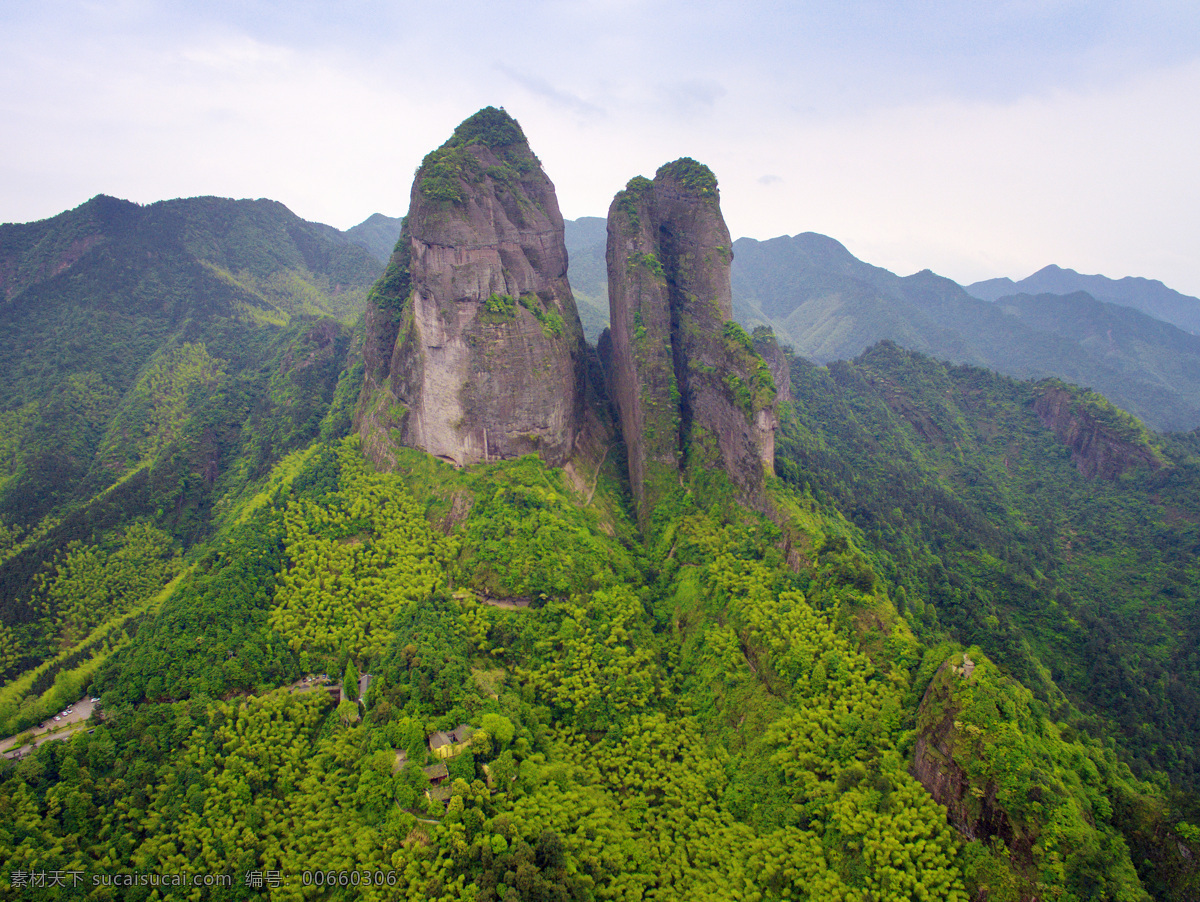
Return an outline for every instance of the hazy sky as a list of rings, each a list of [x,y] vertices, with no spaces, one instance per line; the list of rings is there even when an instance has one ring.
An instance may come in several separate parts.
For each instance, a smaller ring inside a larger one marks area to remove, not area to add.
[[[1188,294],[1200,293],[1200,5],[1188,2],[773,2],[643,2],[636,0],[450,1],[444,4],[345,0],[336,3],[128,0],[4,0],[0,16],[0,222],[45,218],[101,192],[141,202],[199,194],[274,198],[304,217],[346,228],[374,213],[403,214],[415,166],[481,105],[502,105],[520,121],[553,182],[565,216],[605,215],[611,197],[628,179],[685,154],[709,164],[721,183],[723,208],[733,235],[763,238],[814,230],[836,237],[860,258],[904,274],[927,267],[963,282],[1003,275],[1020,278],[1051,262],[1086,272],[1158,278]]]

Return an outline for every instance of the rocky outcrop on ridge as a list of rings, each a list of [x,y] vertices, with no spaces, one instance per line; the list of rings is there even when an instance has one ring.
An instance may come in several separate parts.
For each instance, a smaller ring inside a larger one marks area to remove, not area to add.
[[[730,284],[731,240],[720,210],[716,179],[708,168],[686,157],[659,168],[653,181],[637,176],[615,198],[609,210],[606,254],[612,334],[602,343],[610,387],[627,447],[631,484],[640,522],[644,525],[653,506],[689,466],[721,466],[746,498],[758,493],[765,473],[772,472],[775,421],[773,376],[742,327],[733,322]]]
[[[777,413],[782,405],[792,403],[790,363],[774,332],[770,327],[760,326],[753,331],[752,338],[755,351],[762,357],[767,366],[776,390],[775,409]]]
[[[971,780],[955,757],[956,745],[961,742],[961,724],[956,721],[958,710],[954,705],[954,690],[957,683],[970,680],[975,667],[970,657],[964,654],[960,665],[948,660],[940,666],[923,699],[919,710],[923,727],[916,736],[911,773],[940,805],[946,806],[948,821],[968,840],[1000,836],[1011,847],[1016,837],[1009,816],[997,802],[997,788],[993,782],[973,787]]]
[[[561,465],[570,457],[584,413],[584,346],[578,316],[568,283],[563,222],[552,185],[533,154],[519,125],[505,111],[488,107],[464,121],[446,143],[425,158],[413,182],[409,212],[393,256],[368,302],[364,384],[354,422],[368,456],[382,468],[392,463],[394,442],[420,449],[460,466],[538,452],[551,465]]]
[[[1146,432],[1139,422],[1101,399],[1090,405],[1071,390],[1061,386],[1050,388],[1035,401],[1034,409],[1044,425],[1053,430],[1058,439],[1070,449],[1073,461],[1081,474],[1088,478],[1115,479],[1128,470],[1140,467],[1156,470],[1166,463],[1160,453],[1149,444]]]

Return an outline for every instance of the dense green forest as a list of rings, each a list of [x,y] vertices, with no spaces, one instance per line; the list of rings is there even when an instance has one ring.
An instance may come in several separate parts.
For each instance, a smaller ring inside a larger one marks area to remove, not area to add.
[[[68,284],[96,267],[134,265],[103,236],[85,251],[110,249],[77,275],[55,248],[4,233],[28,260],[6,316],[25,317],[0,348],[7,411],[0,416],[0,598],[0,721],[15,750],[69,704],[96,696],[98,714],[0,766],[0,883],[11,898],[168,899],[778,900],[1186,900],[1200,896],[1200,608],[1200,438],[1153,433],[1097,395],[1057,381],[1022,381],[921,356],[886,342],[826,368],[791,355],[774,465],[761,510],[748,508],[722,471],[687,469],[639,531],[616,432],[581,476],[529,457],[456,469],[419,451],[397,448],[394,473],[375,472],[349,433],[363,371],[352,311],[370,283],[335,274],[362,249],[335,235],[255,224],[256,207],[241,210],[260,249],[220,250],[196,210],[187,233],[195,280],[179,288],[180,313],[123,302],[83,303]],[[164,242],[162,268],[130,269],[126,300],[183,263]],[[171,213],[101,200],[80,221],[84,238],[94,220]],[[105,315],[107,333],[74,322]]]
[[[798,571],[787,566],[779,526],[738,508],[716,484],[678,493],[647,543],[630,542],[632,524],[608,508],[583,507],[562,474],[531,458],[458,472],[413,451],[397,476],[370,474],[352,440],[315,445],[287,463],[269,491],[250,499],[92,679],[106,715],[95,731],[44,746],[6,771],[0,798],[10,825],[2,836],[9,872],[237,874],[238,885],[212,898],[251,898],[245,874],[287,875],[272,897],[625,898],[968,898],[985,885],[996,899],[1057,887],[1061,898],[1146,898],[1129,847],[1152,839],[1176,815],[1162,785],[1140,781],[1112,748],[1051,721],[1048,707],[974,646],[971,680],[956,679],[942,664],[962,659],[961,645],[923,645],[870,559],[857,549],[862,534],[811,496],[778,488],[807,561]],[[954,756],[980,787],[994,785],[1008,831],[966,842],[909,771],[915,743],[952,704],[956,727],[974,740]],[[427,734],[463,723],[477,727],[466,749],[448,761],[449,802],[426,797]],[[364,704],[295,686],[306,673],[372,673]],[[385,882],[380,888],[303,886],[314,872]],[[1167,892],[1189,873],[1177,859],[1155,873]],[[138,889],[87,888],[92,898],[138,898]],[[530,607],[500,607],[488,600],[532,596]]]
[[[211,898],[252,898],[245,874],[286,875],[274,897],[623,898],[968,898],[986,886],[992,899],[1057,889],[1059,898],[1181,898],[1196,876],[1174,844],[1191,830],[1180,800],[1143,760],[1132,742],[1106,746],[1101,729],[1048,681],[1024,690],[1016,679],[1039,661],[954,618],[955,605],[888,574],[896,551],[839,515],[825,489],[787,487],[802,478],[798,462],[775,491],[789,510],[790,543],[773,522],[739,508],[715,477],[672,498],[646,542],[638,542],[615,485],[601,505],[586,506],[561,474],[530,458],[459,472],[411,451],[397,476],[371,474],[351,440],[315,444],[284,462],[261,494],[249,497],[92,678],[106,714],[96,731],[45,746],[7,771],[1,801],[12,825],[3,836],[9,871],[236,874],[238,885]],[[959,817],[980,820],[970,803],[988,799],[1003,828],[967,842],[911,774],[915,746],[940,726],[951,707],[954,730],[971,739],[953,751],[973,788]],[[125,562],[137,554],[161,561],[156,577],[165,582],[182,566],[163,553],[165,535],[145,524],[104,559],[77,551],[53,577],[122,585]],[[468,748],[449,761],[449,802],[426,798],[427,734],[463,723],[477,727]],[[364,704],[286,688],[311,672],[373,674]],[[385,882],[382,888],[303,886],[317,872]],[[93,898],[137,898],[137,888],[88,887]],[[969,681],[953,675],[965,650],[975,665]],[[488,603],[513,598],[532,599],[529,608]],[[804,563],[788,567],[788,543]]]
[[[1196,713],[1200,708],[1196,598],[1200,468],[1194,436],[1150,435],[1140,424],[1096,395],[1072,389],[1071,425],[1081,430],[1094,423],[1096,439],[1086,452],[1093,457],[1133,450],[1130,461],[1150,460],[1155,466],[1133,466],[1111,479],[1084,477],[1087,459],[1071,453],[1036,413],[1037,400],[1063,387],[1057,382],[1016,382],[978,368],[946,366],[884,343],[854,361],[820,368],[795,360],[797,403],[780,444],[784,479],[832,501],[861,528],[878,556],[879,567],[900,592],[919,631],[931,637],[945,631],[964,645],[981,643],[1064,719],[1080,718],[1116,735],[1139,765],[1163,771],[1191,789],[1197,786]],[[1080,707],[1068,717],[1067,701]]]

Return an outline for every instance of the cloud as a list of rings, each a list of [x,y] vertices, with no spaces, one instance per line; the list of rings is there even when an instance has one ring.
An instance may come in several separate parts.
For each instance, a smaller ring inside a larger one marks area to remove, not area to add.
[[[667,85],[663,91],[668,109],[675,115],[686,118],[710,115],[718,100],[726,95],[727,91],[723,85],[714,81],[695,79],[691,79]]]
[[[496,63],[494,68],[530,93],[547,101],[553,106],[563,109],[585,118],[593,118],[605,115],[605,111],[600,107],[570,92],[558,88],[541,78],[520,72],[503,63]]]
[[[182,60],[224,74],[232,73],[243,74],[252,69],[269,68],[286,65],[295,55],[283,47],[268,45],[244,35],[235,35],[215,42],[208,42],[183,48],[179,55]]]
[[[761,237],[812,230],[830,234],[867,259],[902,272],[931,267],[959,280],[1026,274],[1051,261],[1085,271],[1157,277],[1188,293],[1199,293],[1200,177],[1200,67],[1194,3],[1125,12],[1112,0],[1099,0],[1094,14],[1079,14],[1081,0],[1001,2],[985,11],[940,0],[899,0],[900,7],[811,4],[565,0],[495,11],[480,0],[465,0],[450,52],[443,23],[412,5],[369,0],[334,9],[309,0],[259,3],[63,2],[3,8],[0,32],[0,221],[50,216],[101,191],[143,201],[200,193],[277,198],[303,216],[346,227],[374,212],[402,213],[416,164],[476,108],[503,104],[522,124],[570,216],[602,214],[627,179],[684,155],[705,161],[720,178],[724,210],[734,234]]]
[[[963,282],[1004,275],[1021,277],[1051,262],[1082,271],[1153,277],[1189,294],[1200,294],[1200,272],[1188,249],[1200,245],[1200,178],[1193,161],[1200,157],[1200,64],[1194,62],[1146,74],[1116,86],[1086,91],[1060,91],[1005,103],[936,101],[848,116],[838,121],[790,123],[762,145],[732,144],[723,151],[722,201],[733,233],[765,238],[806,229],[842,239],[858,256],[904,274],[928,267]],[[788,181],[769,193],[750,190],[759,180],[749,172],[783,172]],[[741,154],[753,167],[734,168],[725,164]]]

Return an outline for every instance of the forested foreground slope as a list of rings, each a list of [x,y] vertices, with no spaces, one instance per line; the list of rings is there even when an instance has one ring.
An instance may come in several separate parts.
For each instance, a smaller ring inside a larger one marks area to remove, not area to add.
[[[1157,440],[1166,466],[1088,482],[1032,408],[1037,387],[883,348],[829,371],[794,362],[793,403],[770,492],[785,525],[740,508],[723,473],[693,473],[638,535],[621,473],[621,446],[582,489],[533,457],[457,470],[416,451],[401,452],[396,474],[373,474],[354,440],[319,441],[285,459],[257,494],[230,507],[217,536],[156,577],[182,572],[93,676],[106,718],[94,731],[49,744],[2,772],[0,856],[4,871],[83,873],[89,885],[46,898],[905,899],[1188,899],[1196,894],[1194,797],[1168,787],[1195,724],[1170,711],[1128,736],[1115,700],[1090,697],[1086,667],[1104,660],[1152,696],[1160,691],[1151,656],[1184,660],[1194,645],[1172,644],[1189,589],[1164,597],[1154,574],[1179,580],[1162,537],[1190,530],[1187,503],[1161,501],[1192,467],[1185,445]],[[92,550],[94,579],[119,579],[119,554],[154,556],[153,527],[127,525]],[[231,888],[91,885],[103,875],[232,874]],[[287,688],[309,673],[372,677],[363,703]],[[428,734],[463,724],[477,730],[430,786]],[[1149,642],[1114,627],[1091,652],[1060,653],[1098,634],[1099,621],[1138,623],[1137,606],[1164,620]],[[1126,550],[1138,502],[1164,510],[1157,532]],[[1101,505],[1109,528],[1080,536],[1069,504]],[[1165,561],[1122,577],[1120,556],[1156,549]],[[78,571],[60,564],[44,572],[59,587]],[[1137,642],[1140,658],[1112,653],[1113,642]],[[329,877],[383,886],[318,886]]]
[[[336,393],[343,375],[350,379],[354,325],[383,263],[331,227],[305,222],[276,202],[196,198],[142,206],[100,195],[79,207],[43,222],[0,226],[0,667],[0,676],[10,679],[60,652],[79,664],[103,642],[93,635],[89,651],[77,647],[92,631],[153,597],[179,568],[178,552],[212,535],[213,519],[282,457],[316,439],[332,406],[341,410],[345,424],[324,427],[344,434],[354,396]]]
[[[514,119],[490,107],[469,118],[417,170],[412,212],[384,276],[356,239],[376,244],[395,221],[367,221],[356,237],[302,222],[270,202],[178,201],[144,208],[102,197],[51,221],[0,230],[6,337],[0,338],[0,386],[12,402],[2,417],[0,571],[0,885],[14,898],[170,899],[759,900],[1185,900],[1200,897],[1198,770],[1200,439],[1155,435],[1098,396],[1058,381],[1022,382],[878,344],[855,360],[817,367],[731,321],[728,242],[714,173],[688,157],[631,180],[614,201],[605,250],[611,329],[593,350],[579,339],[554,191]],[[362,331],[347,325],[365,301]]]

